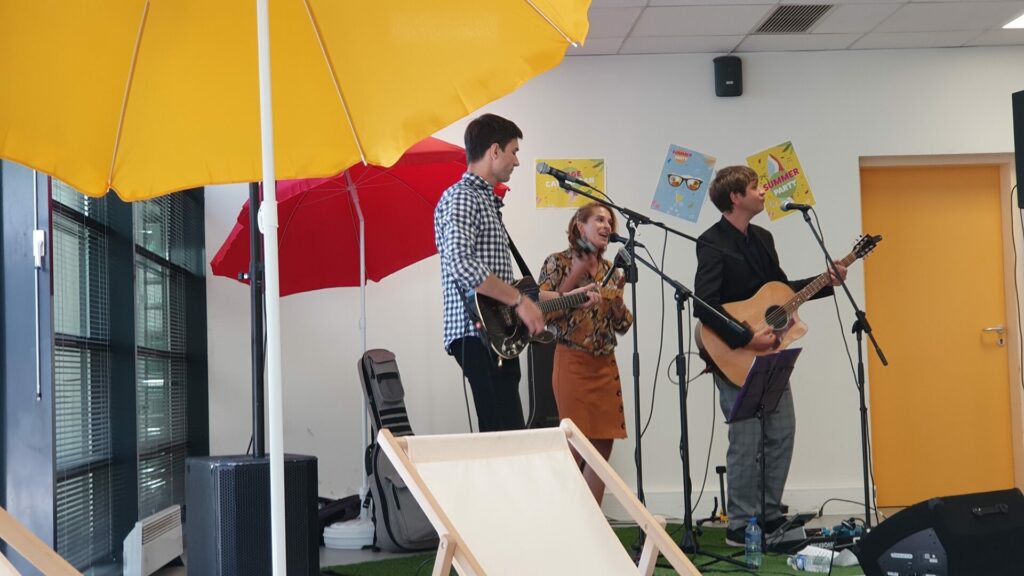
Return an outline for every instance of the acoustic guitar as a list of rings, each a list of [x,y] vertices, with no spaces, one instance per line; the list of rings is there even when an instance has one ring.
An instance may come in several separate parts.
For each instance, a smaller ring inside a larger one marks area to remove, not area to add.
[[[752,297],[746,300],[722,305],[726,313],[755,333],[770,325],[775,332],[777,345],[773,350],[757,352],[743,348],[733,349],[710,328],[699,323],[696,330],[696,340],[700,353],[711,369],[716,371],[736,386],[741,386],[745,381],[756,356],[769,354],[785,348],[806,334],[808,327],[800,319],[797,313],[799,307],[830,283],[830,275],[825,271],[798,292],[794,292],[788,285],[782,282],[768,282]],[[845,267],[868,255],[883,238],[879,236],[866,235],[859,238],[853,250],[838,263]]]

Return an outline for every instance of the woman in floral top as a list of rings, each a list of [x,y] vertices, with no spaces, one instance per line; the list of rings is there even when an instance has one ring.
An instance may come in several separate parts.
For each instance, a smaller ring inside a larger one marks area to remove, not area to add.
[[[586,309],[579,308],[550,316],[548,325],[556,331],[557,338],[552,379],[552,386],[560,418],[571,418],[607,461],[615,438],[626,438],[626,432],[619,372],[614,353],[616,334],[623,334],[632,326],[633,318],[622,299],[624,276],[602,257],[608,245],[609,234],[616,231],[616,219],[609,209],[596,202],[581,207],[570,221],[568,231],[568,249],[550,255],[545,261],[539,280],[541,290],[548,290],[564,293],[591,283],[601,284],[607,274],[615,274],[597,305]],[[596,473],[588,466],[583,469],[583,475],[600,505],[605,487]]]

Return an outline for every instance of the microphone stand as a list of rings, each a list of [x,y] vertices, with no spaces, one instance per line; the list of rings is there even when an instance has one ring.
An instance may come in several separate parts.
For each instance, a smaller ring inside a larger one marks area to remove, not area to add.
[[[730,329],[743,333],[745,329],[734,321],[695,297],[690,290],[665,275],[655,267],[636,255],[635,231],[638,224],[651,224],[703,246],[708,246],[730,257],[742,258],[737,254],[673,229],[644,215],[601,198],[579,189],[562,179],[557,179],[563,189],[583,196],[617,211],[624,216],[629,236],[626,246],[630,259],[624,268],[627,281],[632,284],[631,299],[634,320],[632,333],[633,345],[633,357],[632,361],[634,394],[635,461],[637,469],[637,498],[645,504],[643,488],[640,397],[640,367],[637,323],[636,262],[640,261],[676,289],[678,335],[677,369],[680,381],[681,434],[680,443],[680,453],[684,475],[684,526],[683,551],[697,552],[699,548],[693,529],[691,506],[691,481],[689,471],[688,428],[686,400],[685,363],[683,339],[682,312],[686,298],[690,297],[723,319]],[[715,556],[705,552],[699,552],[720,560],[741,564],[730,558]]]
[[[843,278],[840,284],[855,312],[856,319],[852,326],[852,332],[856,334],[857,346],[857,384],[859,400],[864,496],[865,532],[872,528],[870,511],[872,503],[868,456],[868,425],[867,410],[865,398],[865,374],[863,358],[863,333],[867,333],[869,339],[882,365],[887,366],[888,362],[874,336],[865,312],[859,308]],[[813,208],[806,210],[801,210],[803,218],[808,225],[814,237],[822,251],[828,264],[837,278],[842,278],[820,235],[811,221],[809,213]]]
[[[690,474],[690,460],[688,446],[688,411],[687,407],[688,383],[686,377],[686,360],[684,348],[684,337],[683,314],[686,299],[691,298],[697,306],[721,318],[729,324],[731,329],[741,332],[745,329],[693,294],[691,290],[665,274],[655,266],[640,257],[635,257],[633,262],[639,262],[655,273],[667,284],[675,289],[677,336],[676,370],[679,383],[679,401],[681,424],[679,451],[683,467],[683,496],[684,500],[683,535],[680,542],[680,547],[685,553],[705,555],[715,560],[709,563],[726,562],[747,569],[748,565],[733,558],[707,551],[701,549],[692,518],[692,482]]]

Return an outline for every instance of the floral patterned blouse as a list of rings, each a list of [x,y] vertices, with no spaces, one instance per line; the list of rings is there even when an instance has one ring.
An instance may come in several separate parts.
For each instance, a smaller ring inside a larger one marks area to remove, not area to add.
[[[609,292],[615,292],[622,273],[616,269],[616,275],[602,291],[602,298],[596,306],[586,309],[578,308],[553,314],[548,317],[548,324],[557,334],[558,342],[573,349],[584,351],[600,356],[612,354],[617,343],[616,333],[623,334],[632,326],[633,316],[621,300],[621,290],[618,298],[611,298]],[[545,261],[540,274],[539,285],[542,290],[557,291],[572,269],[572,255],[570,249],[552,254]],[[593,283],[599,284],[611,270],[611,264],[606,260],[600,259],[598,267],[598,278],[593,277],[589,272],[579,281],[581,286]]]

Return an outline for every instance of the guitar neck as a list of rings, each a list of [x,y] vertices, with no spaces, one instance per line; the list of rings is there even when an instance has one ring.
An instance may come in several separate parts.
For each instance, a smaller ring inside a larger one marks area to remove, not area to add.
[[[579,306],[587,301],[587,296],[585,292],[580,292],[545,301],[539,302],[538,305],[542,312],[546,314],[557,311],[573,308]]]
[[[792,314],[801,305],[805,302],[810,299],[826,286],[830,284],[830,277],[827,271],[820,275],[793,296],[783,307],[787,313]],[[853,251],[845,257],[839,261],[839,265],[847,267],[859,258]]]

